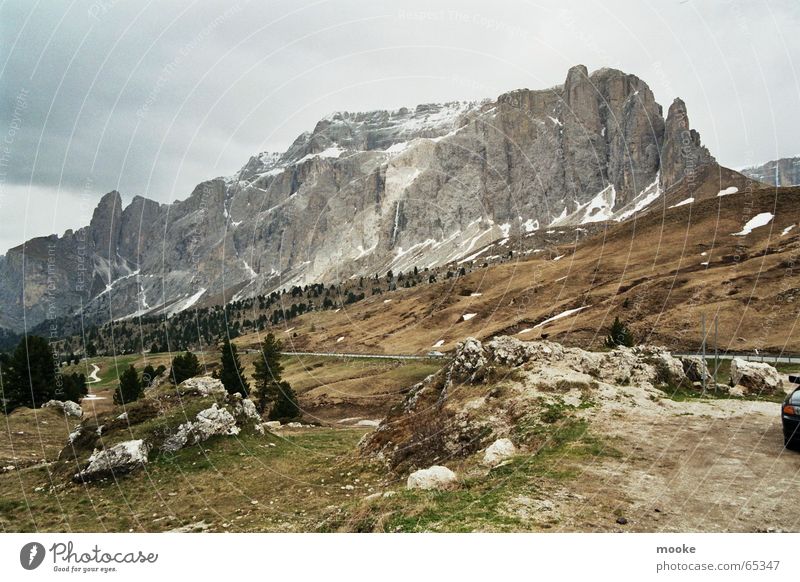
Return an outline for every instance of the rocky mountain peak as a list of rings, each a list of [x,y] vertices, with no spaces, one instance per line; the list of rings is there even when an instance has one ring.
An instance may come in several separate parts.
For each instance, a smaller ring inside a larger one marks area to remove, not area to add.
[[[122,197],[118,191],[112,190],[103,196],[94,210],[89,229],[96,253],[108,260],[112,259],[116,253],[116,244],[119,232],[122,210]]]
[[[664,143],[661,155],[661,168],[660,179],[663,190],[667,190],[685,179],[691,182],[695,180],[698,170],[702,167],[716,161],[702,144],[699,133],[690,127],[689,119],[685,102],[679,98],[675,98],[669,109],[665,123],[664,136]]]
[[[665,118],[648,85],[636,76],[612,68],[590,72],[582,64],[569,69],[563,85],[543,90],[521,89],[505,93],[493,101],[432,103],[392,110],[332,113],[319,121],[313,131],[301,133],[284,153],[257,153],[235,175],[201,182],[187,198],[165,206],[138,196],[123,210],[121,194],[112,190],[101,199],[88,226],[90,287],[77,280],[78,236],[59,241],[62,288],[67,289],[57,303],[57,313],[72,313],[83,304],[86,317],[123,317],[138,313],[172,314],[203,301],[226,301],[313,282],[329,283],[347,277],[447,264],[498,240],[552,226],[566,226],[630,218],[647,207],[669,187],[713,160],[689,125],[685,104],[676,99]],[[12,256],[0,264],[0,324],[16,326],[22,321],[22,305],[31,305],[37,298],[22,301],[22,291],[46,287],[46,265]],[[44,315],[43,308],[27,308],[29,324]]]

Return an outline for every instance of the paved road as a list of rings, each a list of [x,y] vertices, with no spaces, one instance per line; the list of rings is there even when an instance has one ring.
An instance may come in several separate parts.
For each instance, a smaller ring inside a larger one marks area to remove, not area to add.
[[[423,360],[445,358],[446,354],[436,355],[427,355],[423,356],[415,355],[408,355],[368,354],[347,353],[327,352],[280,352],[286,356],[320,356],[346,358],[367,358],[397,360]]]
[[[726,353],[719,353],[718,357],[722,360],[728,360],[735,357],[743,359],[747,361],[774,363],[787,363],[800,364],[800,356],[793,355],[761,354],[728,352]],[[690,352],[684,353],[672,352],[675,357],[686,356],[700,356],[701,352]],[[714,360],[714,353],[711,351],[706,353],[706,359]]]

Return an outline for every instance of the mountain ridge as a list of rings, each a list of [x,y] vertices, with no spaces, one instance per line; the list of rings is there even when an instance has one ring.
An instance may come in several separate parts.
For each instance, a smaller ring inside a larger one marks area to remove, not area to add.
[[[0,260],[0,325],[16,330],[57,315],[78,314],[93,322],[148,314],[170,315],[216,296],[226,301],[288,287],[379,272],[445,264],[494,240],[552,225],[565,226],[633,217],[716,161],[690,126],[684,102],[676,98],[665,117],[647,84],[636,76],[606,68],[589,73],[583,64],[570,68],[564,84],[545,90],[516,89],[491,100],[420,105],[391,111],[335,112],[319,121],[312,132],[302,132],[284,153],[256,153],[234,175],[201,181],[187,198],[166,205],[136,195],[126,207],[119,192],[109,192],[98,202],[89,225],[61,236],[39,237],[9,250]]]

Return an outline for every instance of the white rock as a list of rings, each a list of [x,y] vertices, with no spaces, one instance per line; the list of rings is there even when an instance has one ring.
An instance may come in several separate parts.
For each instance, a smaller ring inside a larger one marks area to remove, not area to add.
[[[179,388],[183,389],[183,391],[196,391],[199,395],[203,396],[226,393],[225,387],[219,379],[216,379],[209,376],[200,376],[196,377],[190,378],[180,384]]]
[[[116,419],[121,420],[127,420],[128,418],[128,414],[129,413],[125,412],[116,417]]]
[[[81,406],[73,401],[65,401],[51,400],[41,406],[44,408],[52,407],[61,410],[65,414],[72,417],[81,418],[83,413]]]
[[[481,342],[473,337],[469,337],[463,342],[458,345],[451,365],[452,372],[458,377],[466,379],[472,379],[475,375],[487,362]]]
[[[280,429],[282,426],[280,421],[267,421],[261,424],[267,429],[270,430]]]
[[[234,406],[235,415],[242,421],[251,421],[260,422],[261,418],[253,401],[246,398],[242,399],[241,396],[237,394],[239,398]]]
[[[680,358],[685,375],[691,382],[701,381],[705,377],[707,381],[711,376],[705,360],[699,356],[684,356]]]
[[[683,380],[686,374],[685,372],[685,368],[682,362],[673,356],[669,352],[663,351],[658,351],[657,357],[662,366],[664,366],[669,372],[673,379],[677,382]]]
[[[453,488],[457,483],[457,477],[455,473],[446,467],[435,465],[426,469],[417,470],[409,475],[407,482],[407,489],[420,489],[424,490],[443,489]]]
[[[143,439],[122,442],[110,448],[95,452],[89,459],[89,465],[73,477],[77,481],[89,481],[100,478],[129,472],[148,463],[149,447]]]
[[[301,423],[297,422],[288,422],[286,426],[290,428],[302,428],[303,425]]]
[[[380,420],[363,419],[358,421],[355,425],[355,426],[360,427],[378,427],[380,424]]]
[[[485,451],[482,463],[486,466],[491,467],[495,467],[505,460],[513,456],[516,452],[516,448],[510,439],[506,438],[501,438],[492,443]]]
[[[746,388],[740,385],[736,385],[736,386],[730,388],[728,392],[730,396],[739,397],[744,397],[746,392]]]
[[[778,394],[784,392],[784,382],[782,377],[774,367],[767,363],[747,361],[739,358],[734,358],[731,363],[730,368],[730,374],[732,382],[736,385],[741,385],[744,389],[746,394],[751,395],[767,395]]]
[[[215,402],[211,407],[198,413],[194,422],[187,422],[180,425],[176,433],[167,438],[162,445],[161,449],[166,452],[174,452],[189,444],[194,444],[202,442],[214,436],[225,435],[235,435],[240,432],[235,419],[225,408],[219,408]]]

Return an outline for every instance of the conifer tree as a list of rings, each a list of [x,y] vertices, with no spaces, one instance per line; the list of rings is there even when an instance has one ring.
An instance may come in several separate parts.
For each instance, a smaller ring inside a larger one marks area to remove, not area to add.
[[[6,406],[8,410],[21,406],[36,408],[50,400],[55,398],[57,386],[56,379],[56,371],[52,351],[49,344],[44,338],[37,336],[25,336],[19,343],[6,364],[7,369],[3,375],[3,397],[6,401]]]
[[[220,348],[221,364],[218,377],[226,389],[229,394],[239,393],[245,398],[249,391],[249,385],[243,374],[243,367],[240,362],[236,345],[231,343],[229,338],[226,335]]]
[[[280,341],[276,339],[273,333],[268,333],[261,345],[261,357],[256,359],[253,377],[258,394],[257,405],[258,410],[262,413],[266,412],[273,403],[277,402],[283,368],[280,362],[282,345]]]
[[[134,366],[130,365],[121,375],[119,385],[114,394],[114,403],[119,405],[128,404],[135,401],[143,395],[143,391],[141,382]]]
[[[629,328],[618,319],[620,318],[616,316],[605,342],[605,346],[613,348],[619,346],[633,347],[635,343],[633,336]]]
[[[269,414],[269,420],[275,420],[286,421],[300,417],[300,411],[295,394],[289,383],[283,381],[278,384],[277,398]]]

